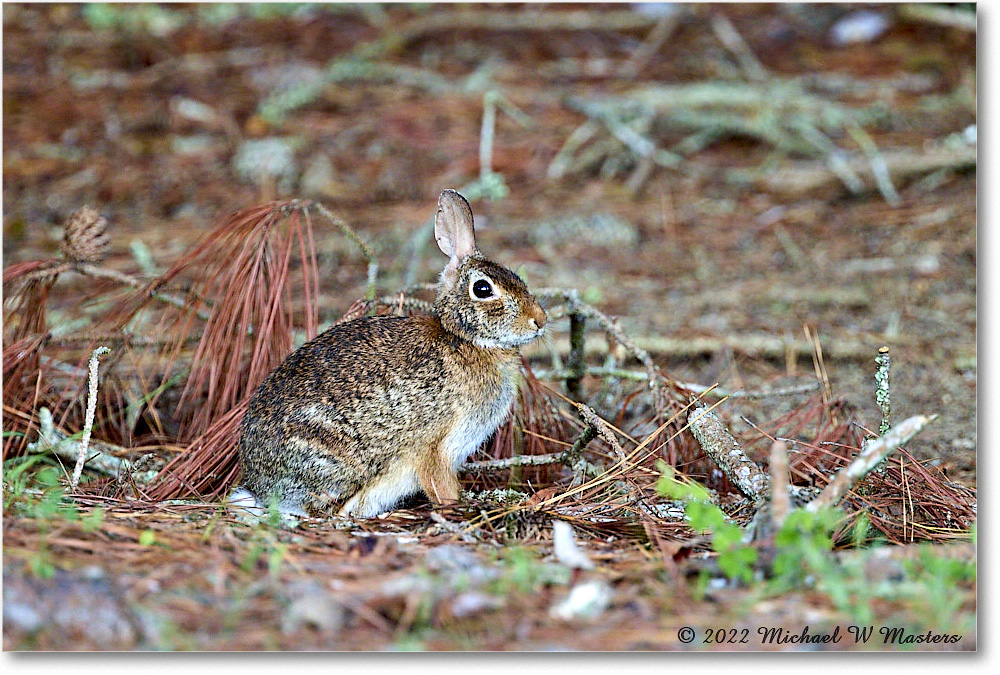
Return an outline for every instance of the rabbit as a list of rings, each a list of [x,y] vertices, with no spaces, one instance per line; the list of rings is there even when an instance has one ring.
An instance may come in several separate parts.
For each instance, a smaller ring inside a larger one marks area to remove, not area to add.
[[[338,512],[341,516],[371,517],[391,510],[402,500],[422,490],[435,506],[459,500],[458,469],[508,416],[519,384],[519,347],[542,335],[548,316],[516,273],[482,256],[476,245],[473,214],[467,200],[454,190],[442,191],[435,219],[435,239],[449,260],[440,275],[433,316],[367,316],[330,328],[292,353],[254,392],[243,420],[239,451],[244,485],[232,501],[261,507],[276,500],[280,512],[291,515]]]

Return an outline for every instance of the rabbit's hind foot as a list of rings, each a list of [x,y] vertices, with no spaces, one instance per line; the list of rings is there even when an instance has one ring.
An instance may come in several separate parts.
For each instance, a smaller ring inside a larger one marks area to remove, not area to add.
[[[351,516],[363,518],[373,517],[391,510],[397,504],[406,497],[418,491],[421,487],[418,482],[416,472],[409,468],[402,468],[387,472],[378,478],[376,482],[352,496],[339,511],[340,516]]]

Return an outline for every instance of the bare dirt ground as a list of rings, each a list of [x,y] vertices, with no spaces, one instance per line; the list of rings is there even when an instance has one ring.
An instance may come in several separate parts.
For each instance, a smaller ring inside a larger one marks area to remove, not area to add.
[[[87,203],[110,221],[107,267],[138,275],[160,273],[228,213],[274,199],[312,198],[337,211],[378,250],[382,291],[431,280],[444,262],[432,245],[416,257],[414,234],[432,213],[438,192],[482,179],[484,110],[496,112],[489,164],[510,194],[474,202],[481,249],[520,272],[532,287],[571,287],[618,322],[676,381],[750,390],[814,377],[803,325],[819,335],[833,395],[870,430],[880,424],[872,380],[878,347],[891,347],[892,420],[933,413],[939,418],[906,446],[912,456],[969,488],[976,486],[976,176],[974,160],[949,160],[910,170],[938,150],[966,156],[976,119],[976,32],[882,11],[889,27],[870,41],[837,46],[830,36],[852,7],[718,6],[635,12],[625,6],[545,9],[552,22],[517,19],[537,9],[427,8],[240,11],[230,18],[172,6],[162,14],[97,13],[82,6],[4,4],[3,265],[58,257],[64,221]],[[549,521],[525,516],[514,539],[462,532],[432,519],[427,504],[345,529],[310,521],[293,530],[251,528],[211,505],[124,505],[92,495],[80,501],[80,518],[103,504],[103,521],[90,531],[77,520],[20,510],[4,500],[4,649],[786,649],[756,640],[759,626],[831,631],[855,621],[824,592],[799,589],[776,597],[730,585],[701,591],[650,537],[593,530],[576,533],[600,570],[573,573],[553,560]],[[749,114],[723,106],[643,115],[618,108],[647,86],[734,83],[759,88],[809,80],[807,90],[851,111],[877,109],[872,118],[823,121],[824,110],[788,112],[790,104]],[[322,323],[335,320],[365,293],[365,261],[335,228],[316,227]],[[959,643],[916,648],[975,648],[975,583],[959,588],[960,605],[947,621],[916,600],[874,599],[869,620],[877,625],[966,626]],[[597,620],[557,618],[552,609],[592,577],[614,592]],[[49,326],[81,317],[80,299],[100,281],[66,274],[49,293]],[[735,431],[781,415],[802,403],[802,397],[722,404]],[[682,626],[748,629],[751,643],[684,644],[677,636]],[[623,402],[586,378],[591,404],[611,420]],[[272,112],[282,90],[318,82],[298,106]],[[839,158],[856,167],[858,186],[830,172]],[[621,126],[682,160],[647,153]],[[547,367],[545,347],[525,352],[535,366]],[[271,155],[252,155],[262,139],[278,139]],[[891,186],[878,183],[880,161],[885,161]],[[585,104],[618,100],[596,115]],[[583,140],[575,153],[565,148],[574,133]],[[148,446],[152,437],[112,440]],[[876,648],[845,642],[823,648]],[[5,432],[14,413],[4,405]]]

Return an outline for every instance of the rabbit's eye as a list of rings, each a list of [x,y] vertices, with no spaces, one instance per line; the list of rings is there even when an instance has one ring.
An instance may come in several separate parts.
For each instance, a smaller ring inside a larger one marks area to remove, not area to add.
[[[475,297],[481,299],[487,299],[494,295],[493,287],[489,282],[483,279],[481,279],[474,282],[472,286],[472,292]]]

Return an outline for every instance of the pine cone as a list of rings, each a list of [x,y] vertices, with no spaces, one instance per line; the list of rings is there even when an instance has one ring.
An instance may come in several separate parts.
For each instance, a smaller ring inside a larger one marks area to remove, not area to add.
[[[110,238],[106,231],[109,222],[90,206],[84,206],[69,217],[64,227],[64,239],[62,247],[63,254],[71,261],[78,263],[98,263],[107,257],[109,250]]]

